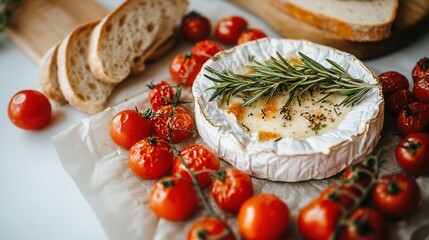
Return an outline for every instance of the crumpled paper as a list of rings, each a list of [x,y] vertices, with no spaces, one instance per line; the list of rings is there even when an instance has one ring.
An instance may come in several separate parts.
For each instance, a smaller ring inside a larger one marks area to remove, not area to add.
[[[75,125],[53,137],[53,142],[63,166],[75,182],[82,193],[94,210],[110,239],[185,239],[189,227],[198,220],[208,216],[201,203],[190,219],[182,222],[171,222],[159,219],[152,213],[148,206],[148,197],[155,180],[144,180],[138,177],[129,169],[127,161],[128,151],[117,147],[109,137],[109,122],[116,113],[125,109],[134,109],[136,105],[141,110],[149,108],[148,97],[148,90],[118,105],[110,108]],[[288,206],[291,213],[291,217],[285,239],[300,239],[296,224],[296,217],[300,210],[316,197],[329,185],[340,181],[341,174],[325,179],[293,183],[273,182],[252,177],[255,193],[273,193],[280,197]],[[428,232],[429,216],[429,175],[416,178],[422,192],[422,200],[414,214],[405,220],[390,222],[392,239],[424,239]],[[381,175],[402,171],[395,162],[394,149],[401,139],[399,135],[395,133],[394,120],[387,115],[381,139],[375,151],[382,149],[381,158],[386,161],[381,165]],[[236,216],[224,213],[215,207],[220,216],[232,227],[234,233],[238,236]],[[180,144],[180,148],[192,143],[202,143],[198,134],[194,134],[191,138]],[[183,105],[193,114],[193,107],[191,103]],[[186,89],[184,95],[191,99],[190,89]],[[222,161],[221,168],[230,167],[227,163]],[[417,229],[420,236],[412,235]],[[210,199],[211,204],[215,206],[214,202]],[[207,188],[205,195],[209,196]]]

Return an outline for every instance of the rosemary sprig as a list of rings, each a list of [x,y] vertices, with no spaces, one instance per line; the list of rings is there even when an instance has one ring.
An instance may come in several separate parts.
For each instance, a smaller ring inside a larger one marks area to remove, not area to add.
[[[295,97],[298,99],[305,93],[318,88],[324,97],[318,101],[322,101],[335,92],[345,97],[343,101],[337,105],[350,106],[358,104],[371,89],[378,86],[366,83],[365,81],[353,77],[342,67],[337,63],[328,59],[325,60],[331,65],[331,69],[326,67],[304,54],[299,52],[301,63],[285,59],[277,51],[277,58],[272,57],[264,62],[254,61],[255,65],[247,66],[250,74],[239,74],[235,73],[230,70],[219,71],[209,67],[204,68],[217,77],[212,77],[204,73],[204,77],[218,84],[206,90],[214,90],[210,98],[210,102],[223,93],[228,102],[231,96],[238,96],[242,97],[244,101],[243,106],[247,106],[264,97],[269,101],[276,93],[286,91],[289,95],[284,107],[290,106],[289,105]]]

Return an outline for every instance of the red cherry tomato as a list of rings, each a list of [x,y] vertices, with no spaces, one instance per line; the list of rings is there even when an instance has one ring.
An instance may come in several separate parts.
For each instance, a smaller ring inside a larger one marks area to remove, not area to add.
[[[173,79],[174,80],[179,83],[183,83],[185,86],[192,86],[193,82],[194,82],[197,75],[201,69],[202,65],[199,61],[195,61],[197,60],[191,55],[187,55],[179,54],[174,57],[170,64],[169,69],[171,75]]]
[[[190,145],[184,148],[180,151],[180,155],[183,160],[187,163],[191,171],[195,173],[202,170],[212,170],[216,171],[219,170],[220,164],[219,160],[215,153],[208,148],[204,145],[200,144],[193,144],[195,145]],[[173,174],[178,174],[192,182],[192,179],[185,167],[177,156],[174,158]],[[207,172],[198,174],[197,179],[201,187],[207,186],[211,181],[210,174]]]
[[[138,112],[134,110],[125,110],[118,113],[114,116],[110,122],[110,135],[113,141],[119,146],[126,149],[130,149],[135,143],[142,139],[150,136],[152,132],[151,125],[149,119],[144,117]]]
[[[193,47],[192,54],[196,60],[202,64],[203,64],[217,53],[220,51],[222,51],[222,47],[218,44],[210,40],[204,40],[199,42]]]
[[[188,137],[193,129],[193,125],[191,117],[187,111],[183,108],[179,106],[174,107],[171,105],[165,105],[160,108],[155,114],[155,115],[151,120],[151,124],[155,135],[159,137],[168,139],[170,136],[173,143],[177,143],[183,140]]]
[[[416,81],[425,76],[429,75],[429,58],[425,57],[421,59],[420,59],[414,67],[412,71],[412,76],[414,81]]]
[[[140,177],[146,179],[153,179],[158,178],[162,176],[172,167],[173,163],[173,159],[174,155],[170,145],[166,140],[162,139],[157,139],[152,137],[148,137],[141,140],[132,146],[129,152],[128,158],[128,162],[129,166],[134,173]]]
[[[420,190],[418,185],[414,179],[405,175],[399,174],[391,175],[386,175],[380,178],[379,179],[374,188],[372,194],[372,199],[374,204],[378,209],[381,213],[394,219],[402,219],[412,214],[412,213],[417,207],[420,200]]]
[[[50,119],[52,110],[51,105],[47,97],[41,93],[37,91],[33,90],[24,90],[17,93],[10,99],[8,107],[8,115],[13,124],[18,127],[27,130],[35,130],[40,129],[47,125]]]
[[[416,81],[414,84],[413,90],[414,96],[415,97],[417,101],[429,104],[429,75],[426,76]]]
[[[178,179],[172,176],[172,177],[163,178],[156,183],[155,184],[152,189],[149,198],[149,206],[154,213],[159,217],[163,218],[170,221],[179,221],[183,220],[187,218],[193,213],[197,206],[197,194],[193,187],[187,182],[183,180]]]
[[[336,226],[343,214],[340,205],[335,202],[330,200],[320,199],[316,199],[308,205],[301,210],[297,218],[298,228],[301,235],[304,239],[312,239],[316,240],[329,239],[335,229]]]
[[[374,174],[376,162],[375,158],[371,157],[369,157],[369,158],[359,164],[353,165],[347,168],[346,169],[343,176],[343,179],[348,182],[354,182],[358,184],[362,187],[364,188],[368,188],[372,180],[372,177]]]
[[[229,168],[224,171],[218,171],[215,181],[212,182],[210,192],[218,207],[224,211],[232,213],[237,213],[244,202],[253,195],[253,188],[252,181],[249,175],[237,169],[233,168]]]
[[[246,42],[252,41],[263,38],[267,37],[267,35],[262,31],[258,29],[252,28],[253,29],[244,30],[240,35],[237,41],[237,45],[239,45]]]
[[[245,201],[238,214],[238,228],[241,235],[244,239],[270,239],[272,240],[281,238],[287,229],[290,215],[287,205],[278,197],[272,194],[260,194],[252,197]]]
[[[415,175],[419,175],[429,173],[429,134],[425,133],[414,133],[407,136],[401,141],[397,147],[395,152],[396,160],[400,167],[410,174]]]
[[[407,104],[397,118],[396,123],[396,127],[400,135],[404,137],[412,133],[425,132],[429,131],[429,112],[427,109],[426,104],[418,102],[412,102],[414,103]]]
[[[401,113],[405,105],[414,101],[414,98],[412,92],[407,89],[403,89],[395,92],[388,97],[386,103],[386,110],[396,116]]]
[[[409,83],[406,77],[400,73],[399,73],[395,71],[388,71],[379,75],[378,78],[382,86],[382,91],[385,98],[387,98],[393,93],[399,90],[404,89],[408,89],[409,87]]]
[[[356,189],[349,185],[345,184],[340,185],[338,184],[333,184],[329,186],[321,193],[319,199],[325,199],[333,201],[337,203],[346,209],[350,209],[354,207],[356,203],[355,199],[356,199],[362,195],[359,190]]]
[[[202,220],[192,225],[189,231],[187,236],[187,240],[199,240],[208,239],[229,240],[236,240],[232,232],[224,222],[218,219],[209,217]]]
[[[211,29],[210,22],[206,17],[194,11],[191,11],[191,12],[184,16],[181,25],[181,29],[182,33],[187,40],[192,41],[199,41],[208,38]]]
[[[174,92],[169,83],[165,82],[166,81],[161,81],[161,82],[155,85],[149,85],[150,90],[149,95],[149,101],[154,111],[158,111],[162,106],[171,104],[173,100],[174,96]]]
[[[372,240],[389,239],[389,226],[387,222],[381,214],[374,210],[370,208],[358,208],[348,219],[349,224],[347,225],[340,231],[338,239],[343,240]]]
[[[227,44],[235,44],[237,41],[241,33],[248,25],[247,21],[243,18],[239,16],[230,16],[219,21],[216,26],[215,31],[215,37],[220,41]]]

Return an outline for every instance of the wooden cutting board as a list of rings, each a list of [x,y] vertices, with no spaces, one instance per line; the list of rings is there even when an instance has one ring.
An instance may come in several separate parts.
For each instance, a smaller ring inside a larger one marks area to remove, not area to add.
[[[392,28],[392,33],[390,38],[379,42],[364,43],[360,43],[348,41],[332,33],[316,28],[298,20],[286,14],[279,9],[274,7],[269,2],[272,0],[228,0],[231,2],[253,13],[262,19],[282,36],[287,38],[298,39],[306,39],[318,43],[330,46],[353,54],[360,59],[367,59],[377,57],[395,50],[411,42],[418,37],[418,33],[422,31],[429,31],[429,0],[399,0],[399,6],[396,19]]]
[[[98,3],[91,0],[22,0],[19,9],[16,13],[10,26],[6,28],[5,32],[12,40],[16,44],[25,52],[26,52],[37,65],[45,53],[48,49],[65,38],[69,32],[81,24],[87,22],[102,19],[110,11]]]

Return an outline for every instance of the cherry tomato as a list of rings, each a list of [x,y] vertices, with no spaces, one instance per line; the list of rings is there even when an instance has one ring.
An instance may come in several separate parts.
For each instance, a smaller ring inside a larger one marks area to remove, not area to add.
[[[210,174],[207,172],[199,174],[195,172],[205,170],[212,170],[216,171],[219,170],[220,164],[219,160],[215,153],[208,148],[204,145],[200,144],[193,144],[195,145],[190,145],[184,148],[180,151],[180,155],[184,162],[186,162],[191,171],[197,174],[197,179],[201,187],[207,186],[211,181]],[[173,174],[178,174],[192,182],[192,179],[185,167],[177,156],[176,156],[174,160],[173,170]]]
[[[210,22],[207,17],[201,15],[201,14],[194,11],[191,11],[191,12],[184,16],[181,25],[181,29],[182,33],[187,40],[195,42],[198,41],[208,38],[211,29]]]
[[[238,228],[241,235],[244,239],[272,239],[272,240],[281,238],[287,229],[290,215],[287,205],[279,198],[275,195],[271,194],[260,194],[252,197],[245,201],[238,214]]]
[[[414,97],[415,97],[417,101],[429,104],[429,75],[426,76],[418,80],[414,83],[413,89]]]
[[[429,173],[429,134],[425,133],[414,133],[407,136],[401,141],[397,147],[395,152],[396,160],[400,167],[410,174],[415,175],[419,175]]]
[[[110,122],[110,135],[113,141],[119,146],[126,149],[130,149],[135,143],[144,138],[151,136],[152,132],[151,125],[149,119],[144,117],[138,112],[134,110],[125,110],[118,113],[114,116]]]
[[[163,175],[172,167],[174,155],[170,145],[166,140],[162,139],[157,139],[153,137],[148,137],[141,140],[132,146],[129,152],[128,158],[128,162],[129,166],[134,173],[142,178],[149,179],[159,178]]]
[[[252,181],[249,175],[237,169],[233,168],[229,168],[224,171],[218,171],[215,181],[212,182],[210,191],[212,196],[216,203],[218,207],[224,211],[232,213],[237,213],[244,202],[253,195],[253,188]]]
[[[364,161],[358,164],[353,165],[347,168],[346,169],[343,176],[343,179],[349,182],[354,182],[360,185],[361,187],[366,188],[370,185],[372,180],[372,176],[376,174],[374,172],[376,163],[376,159],[372,157],[369,157]]]
[[[316,239],[318,240],[329,239],[335,229],[336,226],[343,214],[340,205],[333,201],[324,199],[316,199],[308,205],[301,210],[297,218],[298,228],[301,235],[304,239]]]
[[[236,240],[232,232],[224,222],[218,219],[214,218],[208,217],[192,225],[189,231],[187,236],[187,240],[203,240],[207,239],[228,240]]]
[[[393,93],[399,90],[404,89],[408,89],[409,87],[409,83],[406,77],[400,73],[395,71],[388,71],[379,75],[378,78],[382,86],[382,91],[385,98],[387,98]]]
[[[396,123],[396,127],[400,135],[404,137],[412,133],[425,132],[429,131],[429,112],[426,108],[426,104],[418,102],[413,102],[405,106],[403,110],[397,118]]]
[[[216,26],[215,31],[215,37],[220,41],[227,44],[235,44],[240,36],[241,33],[248,25],[247,21],[243,18],[239,16],[230,16],[219,21]]]
[[[172,143],[177,143],[183,140],[188,137],[193,129],[193,125],[191,117],[187,111],[183,108],[179,106],[174,107],[171,105],[165,105],[160,108],[151,119],[151,124],[155,135],[159,137],[166,138],[168,139],[170,134]]]
[[[163,218],[170,221],[179,221],[183,220],[187,218],[193,213],[197,206],[197,194],[192,185],[185,181],[172,176],[160,180],[154,185],[151,191],[149,198],[149,206],[154,213],[159,217]]]
[[[387,222],[381,214],[374,210],[370,208],[358,208],[348,219],[348,224],[340,232],[338,239],[343,240],[372,240],[389,239],[389,226]]]
[[[258,39],[267,37],[267,35],[262,31],[258,29],[253,28],[251,29],[245,29],[240,35],[237,41],[237,45],[239,45],[246,42],[253,41]]]
[[[8,115],[13,124],[18,127],[27,130],[35,130],[40,129],[47,125],[50,119],[52,110],[51,105],[47,97],[41,93],[37,91],[33,90],[22,90],[14,95],[11,99],[8,106]]]
[[[374,188],[372,194],[372,199],[374,204],[378,209],[381,213],[394,219],[402,219],[410,215],[417,207],[420,200],[420,190],[418,185],[414,179],[405,175],[401,174],[391,174],[383,176],[379,179]]]
[[[199,61],[195,61],[197,60],[191,55],[189,55],[179,54],[174,57],[170,64],[169,69],[171,75],[173,79],[174,80],[179,83],[182,83],[182,81],[185,86],[192,86],[193,82],[194,82],[197,75],[201,69],[202,65]]]
[[[395,92],[388,97],[386,103],[386,110],[396,116],[401,113],[405,105],[414,101],[414,98],[412,92],[407,89],[403,89]]]
[[[149,101],[154,111],[158,111],[162,106],[172,104],[172,103],[174,96],[174,92],[169,83],[165,82],[166,81],[161,81],[161,82],[155,85],[149,85],[148,87],[151,89],[149,93]]]
[[[355,201],[362,195],[360,191],[350,185],[346,184],[338,185],[340,184],[333,184],[329,186],[321,193],[321,194],[319,198],[321,199],[325,199],[333,201],[337,203],[346,209],[350,209],[354,207],[357,202]]]
[[[196,60],[202,64],[203,64],[217,53],[220,51],[222,51],[222,47],[220,45],[213,41],[209,40],[204,40],[199,42],[193,47],[192,54]]]
[[[414,67],[412,71],[412,76],[414,81],[416,81],[425,76],[429,75],[429,58],[425,57],[421,59],[420,59]]]

